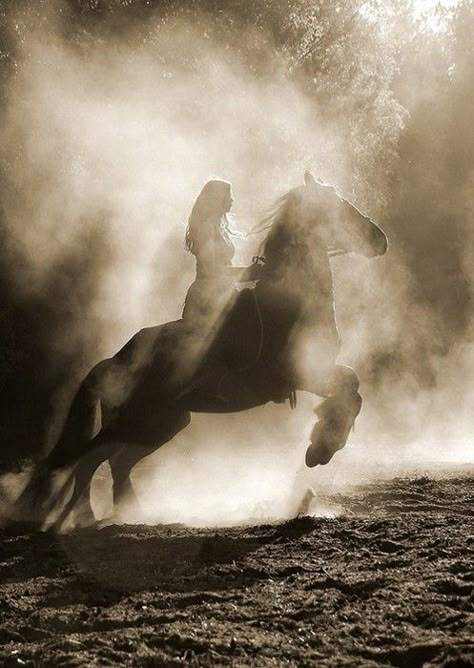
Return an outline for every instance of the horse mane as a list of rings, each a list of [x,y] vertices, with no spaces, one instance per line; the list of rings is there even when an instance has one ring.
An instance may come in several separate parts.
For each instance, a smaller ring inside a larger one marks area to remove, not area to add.
[[[297,187],[280,196],[258,227],[260,232],[269,230],[259,247],[258,255],[265,259],[266,267],[270,270],[284,261],[288,263],[290,256],[294,256],[296,249],[300,249],[299,256],[306,245],[302,239],[301,230],[295,220],[296,213],[295,209],[300,195],[301,188]]]
[[[259,256],[264,262],[264,278],[256,285],[257,294],[265,295],[268,289],[275,290],[281,302],[282,313],[288,312],[284,317],[294,317],[296,312],[309,314],[308,321],[313,320],[313,316],[327,321],[330,327],[336,328],[334,321],[333,290],[332,275],[326,246],[322,242],[318,243],[317,234],[313,234],[309,228],[312,222],[308,213],[301,209],[304,185],[288,191],[279,198],[260,225],[260,232],[268,231],[259,248]]]
[[[265,216],[250,231],[247,236],[259,235],[263,232],[268,232],[260,243],[258,250],[258,255],[262,257],[267,243],[274,235],[276,230],[286,226],[288,219],[291,199],[294,197],[296,188],[284,194],[278,198]]]

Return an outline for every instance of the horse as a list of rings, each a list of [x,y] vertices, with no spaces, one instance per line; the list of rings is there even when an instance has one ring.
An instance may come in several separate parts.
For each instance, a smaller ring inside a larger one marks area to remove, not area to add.
[[[99,464],[109,459],[113,483],[114,510],[137,501],[129,475],[136,463],[171,440],[190,423],[192,412],[224,413],[247,410],[271,402],[296,402],[296,391],[309,392],[323,399],[316,411],[318,419],[312,431],[305,459],[306,466],[326,465],[337,451],[343,448],[362,406],[358,376],[352,368],[337,363],[341,342],[336,322],[330,256],[355,252],[371,258],[383,255],[387,250],[387,238],[382,229],[331,186],[305,172],[304,183],[283,194],[266,220],[262,276],[252,287],[237,292],[207,341],[181,320],[139,330],[114,356],[95,365],[80,384],[55,447],[37,467],[16,506],[33,513],[35,526],[46,527],[49,517],[56,512],[56,520],[48,528],[59,531],[75,508],[79,526],[95,520],[90,503],[90,483]],[[55,493],[54,488],[58,472],[67,472],[67,482]],[[65,494],[72,484],[72,494],[64,506]]]

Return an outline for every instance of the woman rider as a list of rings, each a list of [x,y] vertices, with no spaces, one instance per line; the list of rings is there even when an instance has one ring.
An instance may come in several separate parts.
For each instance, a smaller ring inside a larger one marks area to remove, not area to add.
[[[231,237],[232,233],[229,226],[228,216],[233,202],[231,184],[227,181],[215,179],[206,183],[197,198],[188,221],[184,247],[196,257],[196,277],[186,296],[182,317],[198,335],[215,332],[232,302],[236,283],[256,280],[261,277],[262,267],[255,264],[248,267],[236,267],[231,265],[235,250]]]

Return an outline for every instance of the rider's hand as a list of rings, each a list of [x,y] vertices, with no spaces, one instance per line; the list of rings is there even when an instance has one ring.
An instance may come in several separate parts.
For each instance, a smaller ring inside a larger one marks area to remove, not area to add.
[[[250,281],[251,280],[260,280],[263,276],[265,272],[265,265],[263,264],[257,264],[255,263],[249,267],[249,273],[251,277]]]

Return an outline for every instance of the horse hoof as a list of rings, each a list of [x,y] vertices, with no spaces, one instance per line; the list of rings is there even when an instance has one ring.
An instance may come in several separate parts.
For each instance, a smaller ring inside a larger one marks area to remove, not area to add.
[[[95,521],[94,528],[101,529],[113,526],[119,526],[125,523],[116,515],[111,515]]]
[[[72,517],[72,523],[75,528],[88,528],[96,525],[96,518],[91,508],[87,506],[84,508],[81,507],[73,510]]]
[[[318,465],[326,465],[332,458],[335,452],[331,451],[324,447],[320,447],[312,445],[310,445],[306,452],[305,459],[305,463],[308,468],[312,468]]]
[[[97,526],[97,521],[95,516],[88,516],[86,517],[82,517],[74,518],[74,528],[77,529],[93,528]]]
[[[342,447],[336,440],[334,430],[329,428],[325,420],[319,420],[314,427],[311,436],[311,442],[306,452],[305,459],[306,466],[310,468],[319,465],[326,465],[332,458],[336,451]]]
[[[8,535],[18,535],[32,533],[36,533],[41,532],[42,528],[42,524],[29,521],[9,519],[2,526],[3,531]]]

